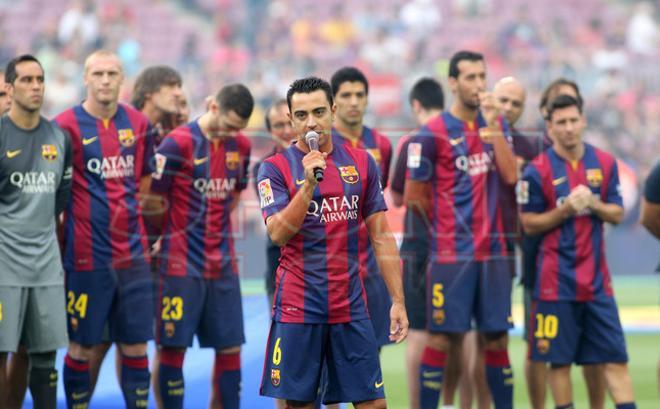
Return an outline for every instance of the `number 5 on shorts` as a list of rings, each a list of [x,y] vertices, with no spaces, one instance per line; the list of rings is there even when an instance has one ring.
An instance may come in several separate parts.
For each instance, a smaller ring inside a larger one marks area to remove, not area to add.
[[[444,303],[444,295],[442,292],[443,288],[443,284],[437,283],[433,285],[432,289],[432,293],[433,297],[432,300],[432,304],[434,308],[439,308],[443,307]]]
[[[282,353],[280,346],[281,338],[280,336],[276,341],[275,344],[273,351],[273,355],[272,359],[273,365],[278,365],[281,363]]]

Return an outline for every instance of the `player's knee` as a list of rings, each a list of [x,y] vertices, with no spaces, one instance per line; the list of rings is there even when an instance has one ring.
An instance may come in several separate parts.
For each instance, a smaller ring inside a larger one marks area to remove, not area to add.
[[[508,345],[508,332],[504,331],[498,332],[488,332],[482,333],[483,338],[485,341],[485,348],[491,350],[497,350],[506,349]]]
[[[289,408],[303,408],[314,407],[314,402],[297,401],[293,400],[286,400],[286,407]]]
[[[559,372],[570,372],[571,365],[569,364],[557,364],[552,363],[550,366],[551,371],[556,373]]]
[[[166,365],[174,367],[182,367],[185,355],[186,350],[184,349],[176,348],[162,347],[159,352],[159,357],[160,363]]]
[[[369,401],[357,403],[354,405],[356,409],[386,409],[387,407],[386,400],[384,399],[378,399]]]
[[[48,352],[30,353],[29,356],[30,368],[50,369],[55,367],[56,355],[56,351],[50,351]]]
[[[427,345],[432,348],[437,350],[444,351],[449,351],[451,343],[457,343],[462,342],[462,337],[458,338],[458,334],[432,333],[431,332],[427,338]]]
[[[120,348],[122,355],[132,357],[142,356],[146,355],[147,351],[147,343],[140,343],[138,344],[120,344]]]
[[[233,347],[230,347],[225,349],[217,350],[216,349],[216,354],[233,354],[240,353],[241,351],[241,346],[237,346]]]
[[[81,344],[74,342],[70,342],[68,349],[68,355],[72,358],[81,361],[89,361],[92,357],[92,346],[85,346]]]

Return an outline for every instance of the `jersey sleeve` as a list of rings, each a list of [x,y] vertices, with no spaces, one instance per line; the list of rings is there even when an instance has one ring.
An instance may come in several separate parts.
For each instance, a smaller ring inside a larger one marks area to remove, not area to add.
[[[145,141],[144,142],[144,157],[140,177],[148,176],[152,171],[152,164],[154,156],[156,136],[157,136],[157,129],[153,127],[147,121],[146,126],[146,131],[144,134]]]
[[[72,184],[73,167],[72,166],[73,154],[71,140],[69,133],[65,131],[62,131],[64,138],[64,145],[65,149],[64,156],[63,171],[61,179],[57,189],[56,198],[55,215],[57,216],[64,211],[69,201]]]
[[[382,170],[381,168],[382,173],[381,177],[382,183],[382,188],[387,188],[389,181],[389,173],[391,164],[392,154],[392,147],[391,143],[387,137],[383,136],[382,139],[381,153],[382,157]]]
[[[181,151],[181,149],[176,141],[173,137],[166,137],[159,146],[154,156],[152,173],[151,190],[160,193],[164,193],[168,191],[174,178],[180,170],[186,159]]]
[[[543,193],[541,176],[536,167],[530,165],[525,170],[521,179],[516,186],[517,201],[520,206],[522,212],[542,213],[546,210],[547,204]]]
[[[618,170],[618,165],[616,161],[617,160],[613,160],[612,168],[611,170],[610,179],[608,183],[607,190],[605,198],[605,202],[617,205],[623,207],[623,199],[621,193],[621,189]]]
[[[390,186],[392,191],[402,195],[404,192],[405,183],[407,168],[407,152],[409,141],[407,138],[403,142],[398,150],[398,155],[394,167]]]
[[[649,175],[645,183],[644,190],[644,197],[647,201],[651,203],[660,204],[660,160],[654,166]]]
[[[291,199],[285,180],[280,171],[275,165],[268,161],[264,161],[259,168],[257,187],[259,195],[261,208],[264,221],[269,217],[281,211],[287,206]]]
[[[380,179],[379,180],[380,172],[375,161],[371,155],[366,155],[368,162],[366,194],[363,207],[362,208],[362,213],[363,219],[365,219],[372,214],[381,211],[386,211],[387,207],[384,200],[383,189]]]
[[[249,169],[251,150],[251,142],[246,138],[244,137],[239,140],[239,147],[238,145],[240,162],[239,172],[239,176],[236,187],[237,192],[243,191],[247,186],[249,182],[250,176]]]
[[[434,174],[434,165],[436,161],[436,150],[435,145],[437,137],[418,135],[411,138],[406,150],[407,160],[407,166],[408,170],[407,179],[423,182],[432,181]]]

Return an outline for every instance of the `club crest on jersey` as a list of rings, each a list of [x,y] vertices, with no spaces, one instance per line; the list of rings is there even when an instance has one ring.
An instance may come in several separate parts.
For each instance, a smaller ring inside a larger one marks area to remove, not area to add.
[[[130,129],[119,129],[118,132],[118,136],[120,144],[125,147],[129,147],[134,145],[135,143],[135,137],[133,133],[133,130],[129,128]]]
[[[346,183],[353,184],[357,183],[359,180],[359,175],[355,166],[349,165],[351,166],[342,166],[338,167],[341,177]]]
[[[78,327],[78,321],[76,317],[71,317],[70,320],[70,325],[73,332],[77,331]]]
[[[225,153],[225,159],[226,165],[229,170],[236,170],[239,164],[239,153],[236,151],[230,151]]]
[[[174,336],[175,332],[175,326],[173,322],[166,322],[164,328],[166,337],[168,337],[170,338]]]
[[[445,321],[445,311],[442,309],[437,309],[433,311],[433,320],[436,325],[442,325]]]
[[[278,387],[280,385],[281,381],[281,370],[279,369],[271,369],[271,382],[274,387]]]
[[[260,181],[258,185],[258,189],[260,197],[260,207],[263,208],[268,206],[274,203],[274,197],[270,181],[270,179],[265,179]]]
[[[537,349],[540,354],[546,354],[549,352],[550,346],[550,341],[547,339],[538,339],[537,342]]]
[[[58,155],[56,146],[51,144],[46,144],[48,145],[42,145],[42,156],[45,160],[50,161],[54,161],[56,160]]]
[[[597,168],[595,169],[587,169],[586,172],[586,177],[588,182],[590,186],[594,187],[598,187],[602,184],[603,178],[603,177],[601,169]]]
[[[381,153],[379,149],[367,149],[367,152],[373,157],[376,162],[380,164],[381,160],[382,160]]]

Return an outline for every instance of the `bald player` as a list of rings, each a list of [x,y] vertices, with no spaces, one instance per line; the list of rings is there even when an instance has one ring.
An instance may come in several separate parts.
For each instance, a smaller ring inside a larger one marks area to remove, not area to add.
[[[95,373],[89,366],[100,359],[94,353],[94,348],[108,340],[117,344],[121,355],[121,387],[127,408],[147,407],[150,376],[145,342],[153,338],[154,304],[145,300],[153,300],[153,283],[149,266],[149,251],[140,202],[141,194],[147,191],[150,181],[149,161],[153,158],[153,135],[147,118],[133,107],[117,102],[124,77],[122,65],[116,54],[106,51],[96,51],[86,59],[83,80],[88,93],[82,103],[58,115],[54,120],[71,134],[73,150],[73,175],[72,198],[65,212],[64,243],[63,257],[66,274],[68,329],[70,342],[64,365],[64,383],[68,408],[86,408],[91,398]]]

